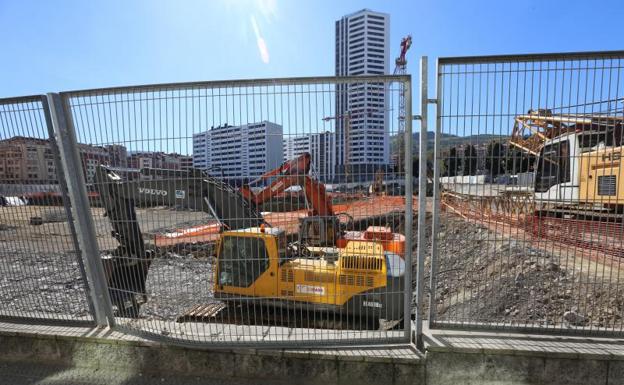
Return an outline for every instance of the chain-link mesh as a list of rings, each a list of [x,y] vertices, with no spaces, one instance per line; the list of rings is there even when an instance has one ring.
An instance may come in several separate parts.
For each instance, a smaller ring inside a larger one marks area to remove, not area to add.
[[[85,283],[82,262],[76,252],[78,248],[59,159],[57,147],[52,135],[44,97],[30,97],[0,100],[0,316],[71,321],[92,321],[92,314]]]
[[[405,148],[400,128],[406,125],[396,104],[410,77],[322,78],[198,83],[68,92],[63,95],[71,115],[79,145],[94,150],[84,164],[88,190],[94,194],[91,210],[118,326],[187,342],[236,343],[343,343],[405,341],[408,337],[405,304],[411,305],[411,284],[405,280],[406,236],[411,238],[411,228],[405,229]]]
[[[623,53],[589,53],[550,55],[440,59],[438,69],[438,120],[435,164],[440,175],[433,234],[435,243],[432,267],[433,298],[430,313],[432,325],[584,332],[621,332],[623,316],[621,262],[624,251],[623,239],[624,175],[621,169],[624,79],[622,73]]]

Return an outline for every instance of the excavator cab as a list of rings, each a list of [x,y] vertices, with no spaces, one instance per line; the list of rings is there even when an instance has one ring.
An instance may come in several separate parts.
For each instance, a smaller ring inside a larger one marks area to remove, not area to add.
[[[299,230],[299,239],[301,244],[304,245],[314,247],[331,247],[335,246],[340,238],[340,222],[336,216],[331,216],[327,217],[321,216],[308,216],[300,219]]]

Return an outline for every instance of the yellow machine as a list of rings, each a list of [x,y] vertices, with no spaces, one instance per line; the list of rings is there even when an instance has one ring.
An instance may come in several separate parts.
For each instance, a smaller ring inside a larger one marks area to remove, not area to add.
[[[386,326],[401,321],[403,314],[403,279],[405,264],[401,256],[392,251],[397,242],[385,238],[354,240],[338,236],[338,219],[332,212],[322,186],[308,181],[304,185],[317,194],[310,194],[319,214],[301,219],[299,241],[289,243],[285,230],[268,226],[256,208],[239,192],[199,170],[164,170],[144,169],[139,172],[157,178],[126,180],[110,167],[100,166],[96,170],[96,185],[119,246],[104,263],[111,299],[119,316],[138,317],[141,305],[146,299],[146,281],[155,251],[148,249],[143,239],[135,208],[136,204],[173,206],[205,211],[219,219],[227,230],[220,234],[217,244],[214,284],[214,297],[224,303],[201,304],[182,315],[179,320],[223,321],[233,318],[234,322],[251,323],[265,320],[266,315],[284,316],[289,320],[297,319],[296,325],[315,325],[312,321],[328,318],[335,322],[330,327],[346,328],[336,325],[335,321],[365,320],[356,324],[349,322],[346,327],[368,325],[375,327],[384,320]],[[273,319],[272,325],[279,324],[280,318]],[[293,176],[287,174],[279,183]],[[323,226],[331,231],[322,231]]]
[[[581,170],[579,190],[580,200],[585,203],[616,205],[624,205],[624,175],[621,163],[624,153],[624,146],[612,148],[604,148],[586,153],[581,155],[580,164],[580,172]]]
[[[285,231],[276,228],[264,227],[250,228],[224,232],[217,246],[217,268],[215,272],[215,297],[236,305],[269,305],[273,308],[294,309],[310,311],[317,313],[330,312],[337,316],[365,318],[375,324],[380,320],[400,320],[403,315],[403,274],[405,267],[403,259],[396,254],[385,252],[381,244],[372,242],[349,241],[346,248],[319,247],[296,250],[288,247]]]
[[[535,182],[535,198],[546,210],[565,215],[600,216],[616,218],[622,213],[624,206],[624,172],[621,165],[624,147],[611,145],[609,136],[603,132],[591,131],[565,133],[545,142],[539,154]]]

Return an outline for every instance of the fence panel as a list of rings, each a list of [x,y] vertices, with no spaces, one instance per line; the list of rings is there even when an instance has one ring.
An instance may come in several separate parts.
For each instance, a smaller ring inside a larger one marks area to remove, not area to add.
[[[592,53],[438,59],[438,106],[435,148],[436,187],[434,209],[430,322],[433,327],[469,327],[495,329],[551,331],[588,334],[621,333],[623,325],[622,278],[624,189],[621,162],[622,146],[624,77],[622,71],[624,52]]]
[[[411,136],[411,119],[405,119],[398,107],[399,94],[411,88],[409,75],[348,78],[305,78],[172,84],[69,92],[61,94],[69,110],[81,151],[86,154],[83,165],[89,190],[95,198],[90,205],[118,326],[124,329],[182,343],[273,345],[381,343],[409,341],[412,297],[411,280],[411,225],[406,228],[405,211],[412,208],[412,197],[406,198],[405,158],[411,159],[411,148],[404,148],[403,129]],[[406,104],[411,107],[411,93],[407,92]]]
[[[78,249],[73,222],[57,148],[53,135],[45,96],[0,99],[0,241],[2,245],[0,252],[0,317],[64,321],[93,322],[92,308],[85,282],[83,264],[77,253]]]

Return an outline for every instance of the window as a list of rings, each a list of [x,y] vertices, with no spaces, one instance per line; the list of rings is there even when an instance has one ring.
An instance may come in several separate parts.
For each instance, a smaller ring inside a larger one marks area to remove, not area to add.
[[[569,143],[565,141],[545,146],[542,150],[541,149],[535,183],[535,192],[547,192],[552,186],[570,181],[570,162]]]
[[[226,236],[221,243],[220,257],[219,262],[219,284],[225,286],[248,287],[252,285],[260,275],[268,269],[269,265],[269,259],[263,238],[249,237]]]

